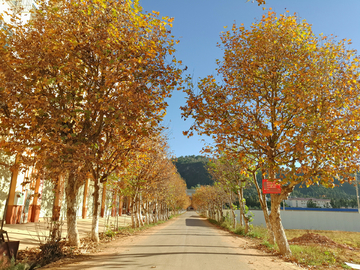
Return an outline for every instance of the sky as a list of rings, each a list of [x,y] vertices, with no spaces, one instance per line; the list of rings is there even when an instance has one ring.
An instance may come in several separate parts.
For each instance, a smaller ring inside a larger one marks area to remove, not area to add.
[[[311,24],[314,34],[334,35],[341,39],[351,39],[352,43],[348,49],[356,49],[360,55],[360,0],[266,0],[266,5],[258,6],[256,2],[241,0],[139,0],[144,11],[159,11],[161,16],[174,17],[172,33],[180,42],[176,47],[175,57],[183,62],[183,67],[188,66],[187,73],[192,75],[195,83],[201,78],[216,74],[216,59],[222,59],[223,51],[216,46],[220,39],[220,33],[224,30],[224,26],[232,26],[234,22],[238,25],[243,23],[245,28],[250,28],[251,24],[261,19],[262,15],[268,12],[262,8],[271,9],[279,14],[289,10],[289,14],[296,12],[297,16]],[[211,138],[196,135],[190,138],[185,137],[182,132],[188,130],[192,123],[192,119],[182,120],[180,106],[186,105],[186,94],[180,91],[175,91],[167,101],[169,105],[163,124],[168,128],[168,141],[172,154],[176,156],[199,155],[205,143],[211,144]]]

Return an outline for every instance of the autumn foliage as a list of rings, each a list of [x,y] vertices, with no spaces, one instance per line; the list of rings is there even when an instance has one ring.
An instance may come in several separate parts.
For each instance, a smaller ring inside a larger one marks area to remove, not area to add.
[[[116,174],[108,184],[116,191],[130,199],[130,209],[133,227],[138,227],[161,220],[167,220],[170,216],[179,212],[179,210],[186,209],[190,204],[188,196],[186,194],[186,183],[179,175],[167,152],[167,146],[164,138],[161,137],[143,138],[141,147],[130,152],[128,157],[129,163],[126,168],[118,177]]]
[[[95,185],[95,207],[99,206],[99,185],[107,180],[112,173],[119,173],[127,166],[127,152],[138,147],[138,141],[144,138],[157,135],[163,129],[159,124],[165,114],[166,104],[165,100],[176,87],[181,71],[176,66],[177,61],[173,57],[175,40],[170,36],[171,18],[160,19],[157,12],[143,13],[138,1],[96,0],[89,1],[75,0],[39,1],[39,8],[32,13],[33,19],[22,25],[15,13],[11,24],[7,25],[0,32],[0,134],[5,136],[0,140],[0,147],[10,153],[23,154],[21,162],[30,165],[36,164],[37,168],[46,178],[54,181],[61,172],[67,180],[66,191],[67,205],[68,231],[70,242],[79,245],[79,240],[76,234],[76,200],[77,192],[87,177],[91,176]],[[98,211],[95,211],[93,224],[96,228]]]
[[[198,84],[198,95],[190,82],[187,91],[188,97],[187,106],[183,107],[183,117],[193,117],[195,121],[188,134],[194,131],[214,137],[217,150],[232,156],[249,160],[273,181],[281,182],[282,188],[281,194],[271,195],[272,201],[270,218],[278,245],[282,254],[289,254],[290,250],[281,224],[279,208],[280,202],[288,196],[296,184],[302,183],[306,185],[319,184],[332,188],[334,176],[344,182],[352,179],[351,174],[357,170],[360,101],[359,96],[359,85],[360,63],[355,51],[347,49],[349,41],[323,35],[317,36],[313,33],[309,24],[295,16],[270,12],[248,29],[243,26],[233,25],[232,29],[221,34],[220,48],[224,49],[224,58],[217,61],[219,74],[222,78],[221,82],[213,76],[204,77]]]

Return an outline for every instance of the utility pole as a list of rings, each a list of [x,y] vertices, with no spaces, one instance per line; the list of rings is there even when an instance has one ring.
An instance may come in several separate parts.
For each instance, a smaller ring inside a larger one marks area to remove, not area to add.
[[[355,174],[355,180],[356,194],[358,209],[358,213],[360,213],[360,208],[359,195],[358,186],[357,175],[357,171]]]

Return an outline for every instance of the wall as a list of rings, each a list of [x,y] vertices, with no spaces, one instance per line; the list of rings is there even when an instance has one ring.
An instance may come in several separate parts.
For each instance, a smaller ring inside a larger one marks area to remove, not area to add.
[[[321,230],[334,230],[345,231],[360,232],[360,214],[357,212],[340,212],[318,211],[296,211],[286,210],[281,212],[282,223],[285,229],[298,229]],[[266,226],[264,216],[262,210],[250,210],[254,215],[254,221],[251,223],[254,225],[259,225]],[[237,218],[239,222],[239,217],[240,211],[236,210]],[[228,209],[223,212],[229,211]]]
[[[40,194],[41,204],[40,213],[40,217],[51,217],[52,215],[54,198],[55,194],[53,190],[54,189],[54,185],[51,181],[41,180],[41,189]]]
[[[93,212],[94,205],[93,207],[94,201],[94,199],[93,194],[95,189],[94,188],[94,183],[91,179],[89,182],[87,198],[87,218],[92,218],[94,210]],[[100,188],[100,203],[101,205],[102,188]],[[101,211],[101,207],[99,207],[98,211]]]
[[[9,190],[11,178],[12,174],[8,166],[12,165],[13,164],[15,160],[15,156],[11,156],[7,155],[2,151],[0,151],[0,164],[4,164],[9,165],[7,166],[1,165],[0,166],[0,221],[3,217],[6,200],[8,197]]]

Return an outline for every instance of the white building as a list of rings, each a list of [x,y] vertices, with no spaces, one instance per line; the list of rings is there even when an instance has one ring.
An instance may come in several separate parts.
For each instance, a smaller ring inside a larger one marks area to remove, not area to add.
[[[307,198],[288,198],[285,202],[287,206],[292,207],[307,208],[307,205],[308,201],[312,200],[317,206],[317,207],[324,208],[329,208],[331,207],[330,203],[330,199],[325,199]]]

